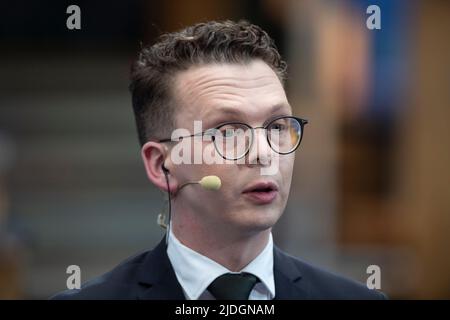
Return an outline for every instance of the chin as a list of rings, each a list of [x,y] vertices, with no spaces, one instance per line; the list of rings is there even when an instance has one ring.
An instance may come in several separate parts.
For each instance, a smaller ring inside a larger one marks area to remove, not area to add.
[[[246,230],[250,231],[259,232],[266,230],[273,227],[279,219],[281,215],[278,210],[270,209],[272,210],[256,210],[247,214],[243,214],[243,216],[237,218],[242,218],[237,222],[239,226]]]

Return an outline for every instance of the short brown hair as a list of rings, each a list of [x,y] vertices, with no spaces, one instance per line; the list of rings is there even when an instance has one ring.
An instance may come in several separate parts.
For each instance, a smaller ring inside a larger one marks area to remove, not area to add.
[[[170,84],[176,72],[185,70],[194,65],[213,63],[247,63],[254,59],[260,59],[269,65],[276,73],[281,82],[284,83],[287,67],[270,36],[261,28],[246,21],[235,22],[231,21],[212,21],[204,23],[200,23],[175,32],[162,35],[156,43],[142,48],[136,60],[132,65],[130,89],[132,97],[132,102],[140,144],[144,144],[150,139],[159,139],[168,137],[174,128],[174,104],[170,90]]]

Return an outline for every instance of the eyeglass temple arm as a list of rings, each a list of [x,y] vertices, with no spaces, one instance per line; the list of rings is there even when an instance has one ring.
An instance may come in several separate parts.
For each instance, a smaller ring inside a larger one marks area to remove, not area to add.
[[[206,131],[204,132],[199,133],[186,136],[181,136],[176,138],[181,139],[188,138],[198,136],[202,136],[206,133],[207,133]],[[172,138],[164,138],[166,139],[162,139],[158,140],[159,143],[166,142],[172,142],[170,141],[178,142],[175,140],[170,139]]]

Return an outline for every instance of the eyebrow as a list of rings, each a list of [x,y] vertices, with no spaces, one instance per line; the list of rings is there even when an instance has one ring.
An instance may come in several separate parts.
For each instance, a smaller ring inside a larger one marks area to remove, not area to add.
[[[227,107],[221,107],[215,112],[222,112],[226,113],[242,115],[244,113],[239,109]],[[273,113],[283,108],[284,107],[289,106],[284,103],[281,103],[273,105],[270,111],[270,113]]]
[[[221,118],[225,115],[230,115],[240,117],[245,116],[245,113],[240,110],[235,108],[227,107],[222,106],[213,112],[218,115],[217,118]],[[271,115],[272,114],[282,109],[287,106],[290,108],[290,105],[285,103],[280,103],[272,106],[271,110],[269,111]]]

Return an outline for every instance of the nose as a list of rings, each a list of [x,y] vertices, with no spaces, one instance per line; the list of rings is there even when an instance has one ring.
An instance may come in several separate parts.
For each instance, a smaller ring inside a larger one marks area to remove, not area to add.
[[[273,155],[273,151],[270,146],[267,140],[266,133],[264,128],[259,127],[254,129],[253,143],[250,148],[247,161],[248,165],[270,166]]]

